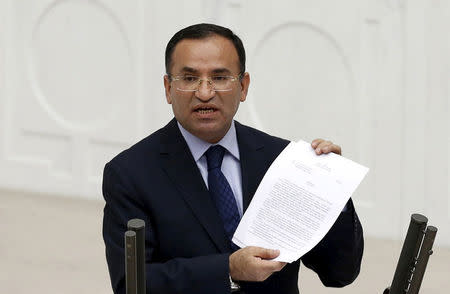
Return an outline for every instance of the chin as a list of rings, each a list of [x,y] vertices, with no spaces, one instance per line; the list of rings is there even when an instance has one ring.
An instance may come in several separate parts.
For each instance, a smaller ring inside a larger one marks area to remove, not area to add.
[[[194,134],[195,135],[203,140],[208,142],[211,143],[216,143],[227,133],[225,132],[223,127],[213,126],[207,126],[209,127],[204,127],[198,128]]]

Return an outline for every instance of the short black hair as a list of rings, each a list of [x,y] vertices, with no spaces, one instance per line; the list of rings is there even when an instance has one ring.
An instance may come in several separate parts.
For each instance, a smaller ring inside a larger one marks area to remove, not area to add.
[[[165,53],[165,63],[166,73],[170,76],[170,68],[172,59],[172,55],[174,50],[176,46],[181,40],[186,39],[204,39],[216,35],[224,37],[232,42],[237,52],[239,59],[239,75],[242,75],[245,71],[245,65],[246,59],[245,50],[242,42],[240,38],[236,35],[229,29],[218,25],[206,23],[201,23],[199,24],[191,25],[177,32],[169,41],[166,48]]]

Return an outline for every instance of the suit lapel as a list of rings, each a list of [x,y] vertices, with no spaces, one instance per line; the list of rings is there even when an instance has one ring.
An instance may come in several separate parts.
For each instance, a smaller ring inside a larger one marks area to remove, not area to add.
[[[176,120],[174,118],[163,130],[160,152],[164,169],[179,191],[185,201],[201,224],[207,232],[217,247],[222,252],[230,252],[230,245],[216,208],[211,198],[198,168],[187,145],[178,128]]]
[[[243,197],[243,207],[244,213],[247,208],[256,190],[266,171],[266,159],[264,156],[264,145],[259,138],[250,128],[242,126],[241,124],[235,121],[238,142],[240,155]]]

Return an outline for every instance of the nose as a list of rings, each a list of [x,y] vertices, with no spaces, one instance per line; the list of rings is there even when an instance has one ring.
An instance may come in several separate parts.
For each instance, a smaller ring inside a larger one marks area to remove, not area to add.
[[[199,100],[204,101],[208,101],[212,99],[215,95],[215,91],[213,89],[212,84],[211,86],[208,80],[202,80],[199,85],[197,90],[195,93],[195,95]]]

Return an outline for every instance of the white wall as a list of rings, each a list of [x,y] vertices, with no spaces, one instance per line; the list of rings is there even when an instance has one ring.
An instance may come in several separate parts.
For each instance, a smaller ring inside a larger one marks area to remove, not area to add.
[[[248,53],[248,69],[252,78],[248,100],[241,106],[237,120],[290,139],[326,137],[342,145],[344,155],[370,167],[371,171],[354,196],[367,236],[403,238],[411,212],[425,213],[440,230],[436,243],[450,246],[450,106],[449,102],[450,80],[450,2],[445,0],[356,0],[334,1],[329,0],[229,1],[71,0],[51,1],[0,0],[0,187],[61,195],[101,199],[101,176],[104,163],[120,151],[165,124],[172,116],[164,97],[162,78],[164,71],[164,47],[174,32],[190,24],[207,21],[229,26],[242,37]]]

